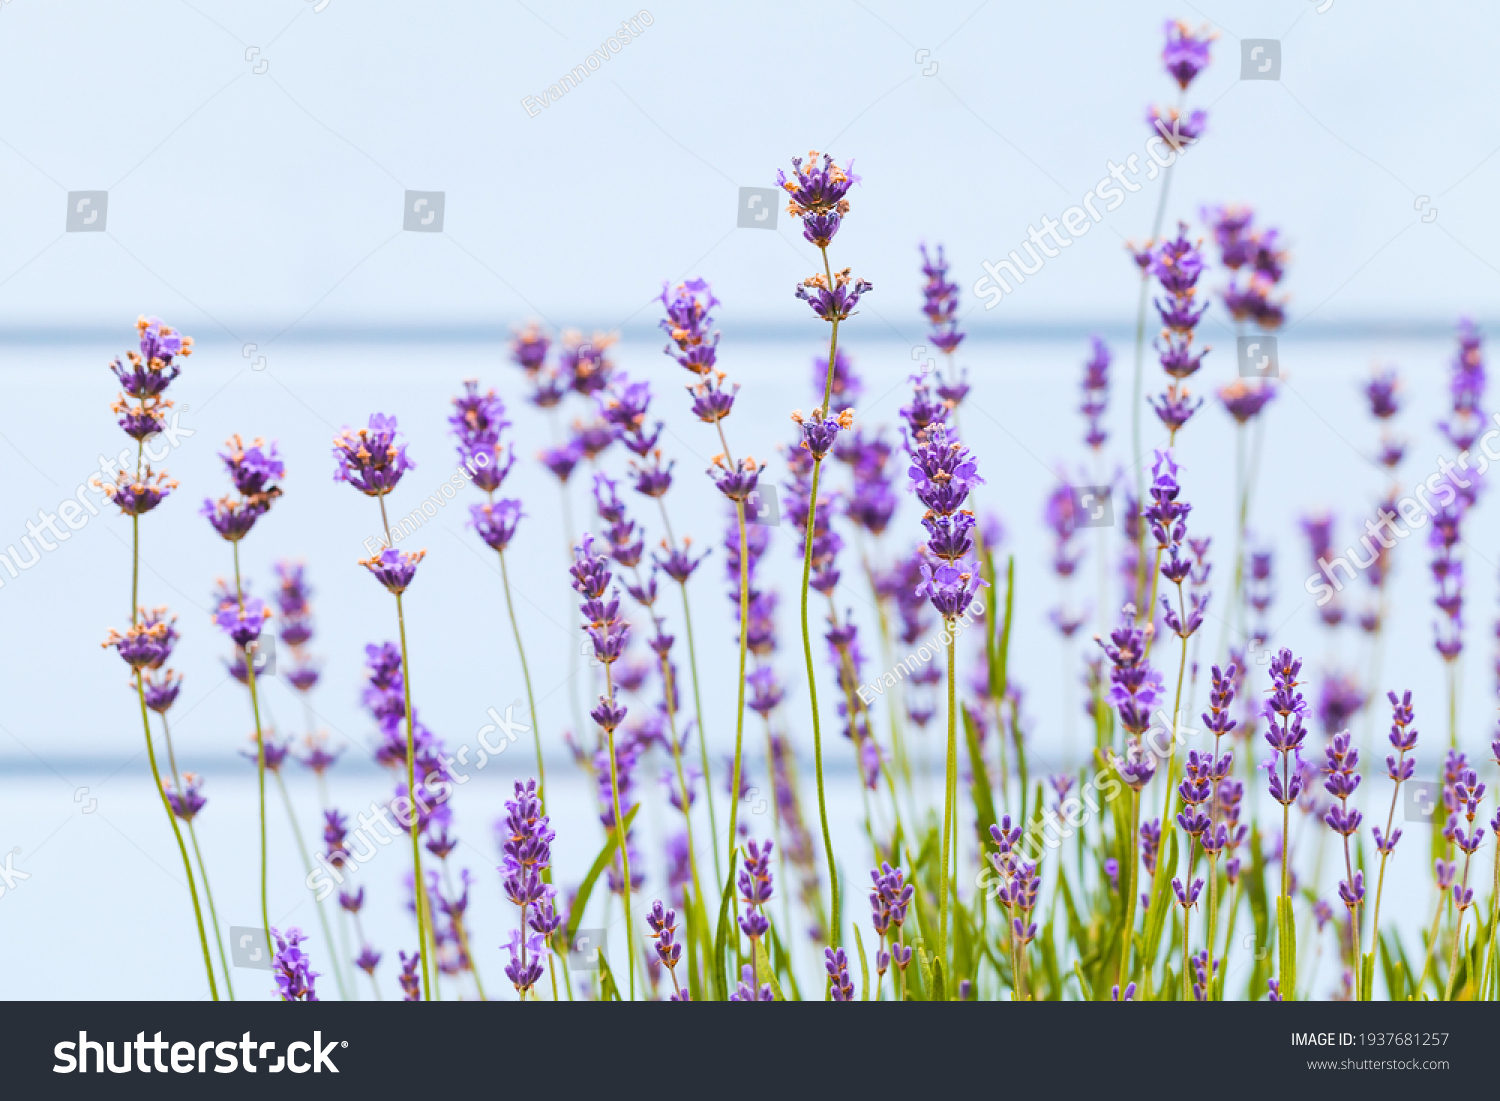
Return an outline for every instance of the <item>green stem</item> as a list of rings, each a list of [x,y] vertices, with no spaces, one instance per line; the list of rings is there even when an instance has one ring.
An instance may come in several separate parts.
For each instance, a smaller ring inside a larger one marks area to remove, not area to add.
[[[1210,1001],[1214,1000],[1215,980],[1215,960],[1217,901],[1217,853],[1209,856],[1209,894],[1207,936],[1206,944],[1208,957],[1205,974],[1205,998]]]
[[[698,723],[698,738],[700,749],[700,765],[703,771],[707,807],[710,820],[711,836],[717,837],[716,813],[714,804],[707,746],[706,728],[704,724],[699,677],[696,659],[696,651],[686,581],[680,583],[689,653],[690,668],[692,676],[695,711]],[[720,863],[717,845],[712,846],[716,881],[720,876]]]
[[[619,796],[618,771],[615,752],[614,727],[606,727],[610,769],[610,783],[613,813],[618,850],[621,856],[623,869],[622,895],[625,913],[629,1000],[634,1001],[635,952],[634,947],[634,928],[631,917],[631,902],[632,885],[628,847],[628,835],[625,829]],[[607,697],[612,709],[614,702],[614,693],[611,667],[610,663],[604,663]]]
[[[406,763],[408,796],[410,804],[409,832],[411,841],[414,875],[414,908],[417,925],[423,980],[423,1000],[432,1000],[428,936],[427,893],[421,866],[417,795],[415,777],[414,718],[411,699],[408,650],[405,632],[402,594],[395,593],[402,667],[404,703],[406,726]],[[386,535],[386,546],[393,545],[384,496],[380,494],[377,498]]]
[[[951,964],[946,955],[950,864],[950,845],[954,834],[957,762],[956,641],[953,621],[948,617],[945,622],[947,661],[947,741],[945,779],[944,833],[940,864],[938,947],[937,957],[943,964],[948,985],[953,983]]]
[[[1136,904],[1139,859],[1138,842],[1140,806],[1140,790],[1132,786],[1131,793],[1131,828],[1129,840],[1130,859],[1127,897],[1123,900],[1124,912],[1120,965],[1117,974],[1117,984],[1123,991],[1129,971],[1129,962]]]
[[[538,800],[544,816],[546,812],[545,795],[545,775],[539,729],[539,720],[528,665],[514,608],[504,551],[498,550],[505,599],[523,675],[534,738],[538,775]]]
[[[212,998],[219,1001],[212,963],[190,860],[174,813],[162,782],[154,751],[144,690],[143,676],[140,669],[135,669],[135,679],[153,781],[167,815],[180,851],[186,873]]]
[[[257,749],[257,766],[260,862],[260,898],[264,933],[267,945],[271,944],[267,897],[267,844],[265,798],[265,752],[263,731],[259,714],[255,674],[255,653],[253,647],[246,647],[244,653],[248,691],[251,699]],[[238,550],[238,541],[232,541],[236,599],[242,617],[245,609]]]

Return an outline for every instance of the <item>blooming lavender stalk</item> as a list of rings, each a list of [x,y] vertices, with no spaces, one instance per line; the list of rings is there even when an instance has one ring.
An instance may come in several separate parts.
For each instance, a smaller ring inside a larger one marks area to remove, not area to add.
[[[140,517],[157,506],[178,484],[143,462],[145,441],[165,427],[166,412],[173,403],[162,395],[182,370],[176,359],[192,353],[192,339],[179,334],[156,318],[138,318],[139,350],[127,352],[128,368],[117,357],[110,365],[123,390],[113,406],[122,429],[137,442],[134,474],[122,469],[104,491],[132,522],[131,624],[123,636],[111,630],[104,646],[113,646],[131,668],[138,697],[153,780],[174,833],[186,871],[211,993],[218,1000],[217,989],[190,861],[155,758],[146,693],[145,670],[162,668],[178,635],[164,608],[150,614],[138,605],[139,577]]]
[[[738,918],[739,927],[750,941],[752,974],[758,974],[757,950],[761,940],[769,929],[769,920],[764,913],[765,905],[771,901],[773,890],[773,879],[770,863],[774,843],[768,840],[759,845],[753,840],[746,846],[743,863],[738,879],[740,899],[745,905],[745,913]],[[770,960],[768,954],[766,962],[770,968]]]
[[[1273,660],[1270,672],[1274,688],[1262,711],[1268,725],[1265,736],[1275,755],[1266,762],[1270,794],[1283,808],[1283,825],[1281,833],[1281,889],[1277,906],[1278,923],[1282,934],[1277,941],[1281,953],[1279,999],[1295,999],[1295,967],[1295,946],[1286,943],[1286,934],[1291,921],[1291,883],[1289,837],[1289,810],[1303,790],[1303,766],[1301,748],[1306,736],[1304,721],[1306,702],[1302,693],[1297,691],[1302,663],[1289,649],[1282,648]]]
[[[1155,303],[1163,325],[1163,332],[1157,343],[1162,368],[1169,378],[1168,389],[1151,403],[1169,436],[1169,446],[1175,443],[1175,435],[1203,402],[1191,399],[1185,383],[1199,368],[1208,348],[1197,350],[1193,348],[1194,331],[1208,306],[1195,303],[1196,285],[1205,265],[1201,249],[1186,238],[1186,225],[1180,224],[1177,239],[1161,243],[1153,256],[1151,269],[1166,293],[1166,298]]]
[[[1463,940],[1463,929],[1467,909],[1474,905],[1474,892],[1468,885],[1472,857],[1482,842],[1486,830],[1475,824],[1478,807],[1486,792],[1486,785],[1478,781],[1476,772],[1472,769],[1465,769],[1452,786],[1454,809],[1444,833],[1465,855],[1458,883],[1452,887],[1453,902],[1458,912],[1444,1000],[1452,1001],[1458,972],[1458,959]]]
[[[867,280],[853,278],[847,268],[835,275],[826,250],[851,207],[845,195],[860,178],[852,171],[852,161],[840,167],[830,155],[810,151],[805,168],[802,158],[792,158],[793,178],[778,170],[776,184],[789,194],[788,213],[802,221],[804,238],[819,249],[825,270],[800,283],[795,295],[807,302],[817,316],[830,323],[828,370],[821,404],[803,430],[804,442],[814,454],[806,532],[815,532],[819,476],[822,458],[832,444],[832,420],[824,420],[824,411],[831,412],[833,378],[837,362],[839,324],[851,317],[861,296],[873,288]],[[815,768],[821,816],[826,819],[821,737],[807,602],[811,572],[812,540],[805,539],[804,567],[800,595],[801,628],[814,732]],[[840,938],[840,911],[837,875],[825,820],[824,831],[832,902],[829,935],[836,942]]]
[[[956,439],[950,442],[944,425],[936,424],[929,429],[926,440],[912,449],[910,473],[913,491],[927,510],[922,520],[927,536],[927,551],[942,564],[935,569],[923,562],[923,581],[917,591],[928,598],[945,623],[940,640],[947,648],[948,697],[944,835],[940,864],[940,906],[937,959],[942,960],[951,981],[953,964],[946,958],[950,854],[956,859],[957,770],[956,620],[987,584],[968,557],[973,548],[972,532],[976,522],[972,512],[963,507],[973,487],[982,483],[973,454]]]
[[[892,867],[883,861],[880,869],[870,871],[874,889],[869,897],[872,909],[872,927],[880,939],[876,955],[877,975],[876,1001],[880,999],[880,988],[885,971],[894,963],[896,968],[896,1000],[904,999],[904,975],[912,957],[912,950],[901,942],[901,930],[915,890],[913,885],[905,883],[902,869]],[[889,935],[891,947],[886,951],[886,940]]]
[[[201,792],[202,780],[190,771],[178,778],[175,759],[171,759],[174,781],[166,782],[168,802],[174,814],[186,824],[199,872],[203,882],[205,899],[209,905],[211,919],[215,932],[215,944],[218,951],[229,1000],[235,1000],[230,972],[229,959],[224,950],[224,944],[203,856],[195,834],[194,819],[206,805],[207,799]],[[152,701],[148,690],[148,706],[162,715],[165,740],[172,758],[170,733],[166,719],[166,710]]]
[[[622,896],[624,904],[628,944],[627,949],[629,998],[634,1001],[635,975],[634,927],[631,917],[632,882],[628,836],[621,807],[620,763],[616,748],[615,732],[626,716],[627,708],[616,703],[612,667],[622,654],[630,630],[629,625],[618,617],[619,602],[618,591],[610,591],[612,577],[606,556],[593,552],[593,536],[586,533],[574,551],[574,563],[570,569],[573,587],[584,599],[580,607],[586,622],[585,630],[593,645],[595,657],[605,668],[606,692],[591,715],[605,733],[607,746],[611,823],[615,831],[623,868]]]
[[[1142,455],[1141,414],[1146,320],[1153,250],[1158,242],[1165,215],[1173,168],[1176,162],[1175,156],[1163,173],[1161,191],[1150,234],[1143,245],[1127,244],[1140,275],[1134,354],[1133,384],[1131,408],[1132,424],[1131,456],[1136,478],[1136,500],[1145,498],[1144,471],[1141,462]],[[1183,21],[1169,21],[1164,26],[1165,40],[1162,55],[1164,69],[1184,95],[1195,78],[1210,62],[1210,45],[1216,35],[1206,26],[1195,31]],[[1147,121],[1158,134],[1179,152],[1185,140],[1195,142],[1204,129],[1206,118],[1201,109],[1183,117],[1179,97],[1179,107],[1163,110],[1153,107],[1148,112]],[[1138,540],[1138,549],[1143,556],[1144,544]]]
[[[1095,638],[1111,662],[1109,690],[1104,698],[1116,709],[1124,735],[1124,756],[1112,755],[1112,765],[1132,792],[1128,889],[1125,898],[1125,916],[1117,983],[1124,983],[1129,972],[1129,960],[1136,902],[1137,871],[1141,861],[1138,847],[1140,792],[1152,779],[1156,770],[1156,760],[1145,746],[1143,736],[1150,725],[1150,711],[1164,690],[1163,678],[1150,664],[1147,656],[1151,626],[1137,627],[1135,607],[1127,603],[1122,610],[1122,622],[1111,634],[1108,642]]]
[[[1354,871],[1349,838],[1357,833],[1363,817],[1359,810],[1349,807],[1348,799],[1358,788],[1362,778],[1357,771],[1358,751],[1352,746],[1350,733],[1346,730],[1335,735],[1325,750],[1327,779],[1324,787],[1338,802],[1325,813],[1324,822],[1336,833],[1342,836],[1347,877],[1339,883],[1339,894],[1348,911],[1353,941],[1353,956],[1355,963],[1354,995],[1356,1000],[1366,1000],[1361,996],[1363,957],[1360,947],[1361,905],[1365,892],[1363,871]]]
[[[1378,825],[1372,828],[1375,845],[1381,856],[1371,927],[1372,955],[1380,943],[1378,923],[1387,860],[1393,852],[1402,834],[1401,829],[1393,829],[1394,815],[1401,785],[1414,775],[1416,761],[1407,759],[1406,755],[1416,747],[1419,732],[1409,728],[1414,719],[1409,689],[1399,699],[1393,690],[1387,694],[1392,707],[1392,725],[1388,740],[1397,753],[1386,758],[1387,774],[1393,782],[1392,798],[1384,834]],[[1369,1000],[1371,993],[1367,988],[1364,992],[1364,1000]]]
[[[381,554],[360,562],[394,595],[397,609],[406,736],[405,751],[414,883],[419,886],[414,891],[419,946],[412,959],[421,958],[423,1000],[431,999],[428,939],[429,922],[421,866],[416,778],[415,718],[411,702],[409,662],[402,595],[413,579],[417,566],[426,551],[411,553],[395,550],[384,498],[396,487],[404,473],[416,465],[407,455],[396,417],[371,414],[367,427],[356,430],[345,428],[334,438],[335,480],[346,482],[379,503],[386,548]]]
[[[505,970],[523,1002],[542,975],[541,955],[550,945],[550,937],[562,922],[553,905],[557,891],[547,880],[551,862],[550,846],[555,837],[549,817],[544,813],[537,781],[524,782],[517,781],[514,786],[514,798],[506,801],[506,816],[503,822],[502,862],[500,869],[504,891],[510,901],[520,908],[519,928],[512,931],[507,947],[511,958]],[[556,980],[553,976],[553,996],[556,1001]]]

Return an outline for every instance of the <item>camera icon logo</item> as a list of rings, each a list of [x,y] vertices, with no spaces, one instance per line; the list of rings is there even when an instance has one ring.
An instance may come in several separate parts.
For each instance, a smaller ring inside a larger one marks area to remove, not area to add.
[[[598,971],[600,967],[600,951],[606,947],[607,937],[607,930],[600,928],[580,929],[576,931],[572,942],[568,947],[568,966],[571,971]]]
[[[1265,80],[1276,81],[1280,79],[1282,60],[1280,40],[1268,39],[1241,39],[1241,80]]]
[[[1075,527],[1082,528],[1112,527],[1114,523],[1113,505],[1110,485],[1069,487],[1071,492]]]
[[[777,225],[778,209],[782,194],[778,188],[756,187],[741,187],[739,191],[737,223],[737,228],[745,228],[775,230]]]
[[[1276,337],[1268,334],[1236,337],[1239,374],[1241,378],[1254,379],[1279,378],[1279,357]]]
[[[107,220],[108,191],[69,191],[65,232],[105,232]]]
[[[442,233],[445,208],[445,193],[438,191],[409,191],[405,192],[405,210],[403,224],[403,229],[408,231],[434,233]]]
[[[1403,784],[1403,801],[1404,817],[1407,822],[1419,823],[1433,821],[1442,805],[1442,785],[1434,781],[1423,781],[1411,780]]]
[[[263,970],[273,970],[272,953],[266,937],[266,931],[259,927],[239,927],[231,926],[231,958],[235,967]]]
[[[761,484],[746,498],[745,505],[746,523],[754,525],[768,527],[779,527],[779,506],[776,486],[768,484]]]

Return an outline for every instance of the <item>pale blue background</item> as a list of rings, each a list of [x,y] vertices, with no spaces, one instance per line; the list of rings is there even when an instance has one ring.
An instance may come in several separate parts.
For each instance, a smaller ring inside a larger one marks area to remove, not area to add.
[[[792,408],[811,404],[810,361],[827,334],[790,292],[816,258],[784,214],[776,234],[734,229],[737,187],[769,185],[790,156],[826,146],[865,176],[833,256],[876,284],[845,336],[867,384],[860,418],[892,423],[923,332],[915,242],[945,241],[968,309],[981,260],[1016,248],[1028,224],[1076,203],[1106,168],[1142,148],[1144,105],[1176,98],[1156,59],[1166,15],[1218,22],[1215,60],[1187,101],[1210,109],[1209,134],[1175,172],[1170,215],[1195,220],[1204,203],[1247,200],[1292,243],[1286,390],[1272,407],[1255,525],[1279,550],[1274,640],[1322,656],[1328,648],[1301,587],[1307,552],[1293,521],[1319,505],[1338,508],[1340,546],[1385,487],[1368,458],[1377,436],[1355,388],[1374,360],[1399,364],[1407,378],[1408,479],[1436,470],[1450,327],[1460,313],[1493,319],[1500,230],[1490,202],[1500,169],[1492,13],[1476,5],[1226,3],[1167,10],[1150,4],[649,5],[654,23],[595,74],[534,119],[519,105],[594,51],[633,9],[596,5],[313,3],[72,3],[13,0],[0,8],[0,197],[0,363],[10,396],[0,414],[0,546],[18,540],[39,508],[54,510],[122,440],[107,409],[116,389],[103,365],[129,345],[137,313],[158,312],[199,341],[174,394],[194,435],[167,462],[183,489],[146,521],[141,597],[179,612],[186,687],[175,716],[181,758],[210,775],[202,832],[225,925],[254,923],[250,767],[233,756],[249,729],[243,692],[223,675],[206,605],[229,552],[195,513],[200,499],[224,491],[217,444],[230,432],[278,437],[288,464],[287,494],[244,546],[246,570],[265,591],[272,559],[304,556],[315,587],[325,681],[313,698],[321,723],[353,743],[334,786],[340,806],[366,805],[387,783],[364,762],[370,732],[356,701],[362,644],[393,635],[390,602],[354,564],[374,526],[373,505],[331,480],[330,435],[376,409],[400,415],[419,465],[393,503],[403,513],[452,473],[445,405],[464,377],[479,376],[512,403],[521,464],[509,485],[528,502],[514,567],[559,797],[559,863],[575,879],[600,841],[582,785],[563,785],[566,655],[572,631],[556,490],[529,460],[550,438],[503,357],[503,334],[526,319],[624,331],[618,362],[654,382],[679,480],[670,502],[676,529],[717,545],[722,503],[698,475],[718,446],[686,410],[682,372],[661,354],[653,298],[664,278],[709,277],[722,300],[723,365],[744,388],[729,428],[734,447],[774,460]],[[127,524],[103,515],[17,580],[1,573],[0,844],[31,877],[0,898],[0,931],[25,951],[0,981],[4,996],[201,996],[175,851],[150,793],[123,667],[97,643],[123,620],[129,569]],[[1082,736],[1062,646],[1044,620],[1056,598],[1039,511],[1059,468],[1080,463],[1076,386],[1089,332],[1102,331],[1120,355],[1109,421],[1123,461],[1135,277],[1120,244],[1148,232],[1158,193],[1151,184],[994,310],[973,313],[964,356],[976,385],[962,420],[989,481],[978,500],[1004,517],[1020,580],[1016,663],[1039,760],[1074,766]],[[415,690],[424,719],[454,747],[522,693],[494,571],[451,506],[419,538],[430,552],[409,602]],[[1426,549],[1400,546],[1387,670],[1415,690],[1425,737],[1440,740],[1442,672],[1432,653]],[[1469,522],[1470,620],[1464,682],[1465,740],[1482,746],[1493,715],[1494,505],[1486,499]],[[1196,528],[1215,535],[1221,585],[1231,528],[1231,422],[1214,407],[1192,422],[1178,449]],[[457,805],[493,989],[503,986],[496,944],[511,919],[498,893],[489,825],[521,756]],[[715,760],[730,749],[733,670],[720,550],[693,581]],[[796,679],[795,551],[780,530],[767,567],[783,593],[782,666],[794,686],[787,714],[804,753],[811,740]],[[372,936],[392,960],[407,934],[394,859],[372,872]],[[846,878],[864,875],[845,744],[831,748]],[[1236,35],[1283,40],[1283,81],[1240,83]],[[276,807],[274,917],[310,925]],[[107,233],[63,234],[66,191],[109,189]],[[400,231],[404,189],[446,192],[442,235]],[[1232,333],[1217,306],[1206,323],[1205,388],[1233,378]],[[872,629],[852,559],[840,600]],[[287,726],[301,729],[293,699],[277,684],[268,705]],[[891,536],[904,549],[919,529],[907,508]],[[295,783],[304,830],[313,825],[314,792]],[[660,804],[654,759],[642,774],[648,805]],[[1397,871],[1421,877],[1421,835]],[[1093,558],[1080,568],[1080,596],[1093,601]],[[1364,663],[1350,630],[1335,657]]]

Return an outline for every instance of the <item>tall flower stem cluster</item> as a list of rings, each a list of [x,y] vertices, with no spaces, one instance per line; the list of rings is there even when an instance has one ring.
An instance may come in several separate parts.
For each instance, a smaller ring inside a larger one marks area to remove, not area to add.
[[[1335,735],[1325,750],[1327,778],[1323,787],[1338,801],[1324,814],[1324,821],[1334,832],[1342,837],[1346,876],[1339,884],[1339,895],[1348,912],[1355,964],[1354,992],[1356,1000],[1361,1000],[1363,957],[1360,946],[1362,917],[1361,905],[1365,894],[1363,870],[1355,871],[1350,839],[1357,833],[1364,816],[1360,811],[1349,806],[1348,801],[1360,785],[1361,777],[1357,771],[1358,751],[1351,743],[1351,734],[1346,730]]]
[[[947,956],[950,859],[956,860],[957,777],[958,773],[956,665],[956,622],[986,584],[977,565],[969,557],[974,548],[972,533],[976,522],[972,511],[963,508],[972,489],[983,482],[973,455],[958,439],[949,441],[945,425],[935,423],[912,451],[909,473],[915,494],[926,510],[922,522],[927,537],[926,552],[939,563],[936,568],[924,561],[918,593],[926,597],[944,621],[944,629],[938,640],[946,646],[948,699],[943,843],[940,862],[940,887],[937,959],[943,962],[947,979],[952,982],[952,965]]]
[[[1399,699],[1393,691],[1387,693],[1392,709],[1392,724],[1388,741],[1396,753],[1386,757],[1387,775],[1393,781],[1392,797],[1384,833],[1378,825],[1371,829],[1380,860],[1370,934],[1372,953],[1379,947],[1379,918],[1387,863],[1402,835],[1401,829],[1393,829],[1395,812],[1402,784],[1411,779],[1415,772],[1415,760],[1406,757],[1417,745],[1418,731],[1410,728],[1414,718],[1410,691],[1406,691]],[[1363,992],[1365,1000],[1370,1000],[1371,992],[1367,986]]]
[[[606,692],[590,715],[605,732],[611,802],[609,813],[623,867],[622,894],[626,921],[629,997],[634,1000],[635,974],[634,927],[631,917],[631,897],[633,889],[627,829],[621,805],[620,759],[616,749],[616,730],[624,721],[628,708],[616,702],[612,666],[623,654],[630,630],[629,624],[619,618],[619,590],[611,590],[612,575],[605,555],[593,553],[594,537],[586,533],[574,551],[574,562],[570,570],[573,588],[584,598],[580,606],[584,619],[584,629],[593,645],[595,659],[604,667]]]
[[[827,249],[851,208],[846,195],[859,178],[852,170],[852,161],[841,167],[832,156],[811,151],[805,164],[802,158],[792,158],[792,177],[778,169],[776,184],[789,194],[788,212],[801,221],[805,239],[819,249],[824,269],[800,283],[795,296],[807,302],[817,316],[830,324],[828,371],[821,404],[802,425],[804,444],[814,455],[805,532],[815,532],[820,465],[841,425],[830,416],[834,374],[838,359],[838,326],[854,314],[859,298],[873,288],[871,283],[852,277],[848,268],[834,274]],[[831,925],[828,933],[835,943],[840,939],[840,906],[837,875],[827,826],[820,725],[808,610],[808,595],[812,566],[812,539],[804,539],[804,566],[800,594],[801,627],[813,725],[816,782],[827,853],[831,898]]]
[[[411,702],[410,667],[402,599],[426,551],[406,552],[395,549],[385,501],[407,471],[416,466],[408,456],[396,417],[372,413],[367,427],[356,430],[345,428],[334,438],[333,452],[336,462],[335,480],[345,482],[378,501],[385,538],[385,550],[359,562],[394,596],[397,612],[405,726],[406,797],[413,865],[415,906],[422,977],[422,999],[432,999],[428,935],[431,925],[427,909],[427,896],[422,870],[416,775],[415,719]]]
[[[264,622],[272,614],[262,601],[246,598],[240,570],[239,544],[282,491],[273,481],[284,475],[284,466],[277,457],[275,444],[257,438],[248,448],[237,434],[226,442],[226,452],[220,453],[238,496],[226,496],[217,501],[205,500],[200,511],[216,532],[232,546],[234,571],[233,601],[221,603],[214,620],[237,647],[236,666],[242,654],[246,684],[250,698],[255,729],[260,826],[261,869],[260,884],[262,918],[268,940],[270,927],[267,903],[267,853],[265,811],[265,766],[264,740],[256,679],[259,639]]]
[[[719,333],[712,329],[711,310],[719,304],[705,280],[692,280],[671,289],[665,286],[660,297],[667,317],[660,323],[672,341],[664,350],[699,380],[688,387],[694,413],[702,422],[715,426],[723,451],[713,459],[708,474],[736,510],[740,557],[740,624],[748,624],[750,616],[749,557],[746,544],[747,504],[755,493],[763,467],[749,454],[735,460],[724,432],[723,421],[730,415],[739,386],[725,389],[726,372],[716,368]],[[748,630],[740,630],[735,746],[730,784],[731,800],[724,896],[727,900],[733,888],[742,767]],[[705,751],[705,785],[712,787]],[[832,875],[832,857],[829,845],[830,871]]]
[[[137,443],[134,470],[120,469],[103,489],[132,524],[131,624],[123,635],[111,629],[103,646],[113,647],[130,668],[139,704],[153,781],[173,831],[186,873],[211,994],[217,1002],[218,992],[192,868],[174,810],[157,763],[150,725],[146,671],[163,669],[178,635],[165,607],[150,612],[139,606],[140,518],[161,503],[178,485],[162,472],[152,472],[146,443],[163,430],[172,402],[163,395],[182,368],[176,360],[192,353],[192,342],[154,317],[138,318],[139,350],[127,353],[128,366],[116,358],[110,365],[123,390],[113,406],[120,427]],[[175,699],[175,684],[170,673],[163,673],[161,682]]]
[[[1179,88],[1178,107],[1164,109],[1154,106],[1148,109],[1146,120],[1156,135],[1165,140],[1178,153],[1186,143],[1197,141],[1206,126],[1206,116],[1202,109],[1183,114],[1182,98],[1194,80],[1209,64],[1211,43],[1216,36],[1206,27],[1195,30],[1182,21],[1168,21],[1164,28],[1165,40],[1161,57],[1164,69]],[[1131,413],[1132,437],[1132,464],[1135,470],[1137,501],[1145,497],[1141,418],[1146,318],[1154,248],[1161,236],[1175,159],[1163,171],[1160,193],[1150,235],[1143,245],[1128,245],[1140,274],[1140,284],[1134,345],[1134,362]]]

